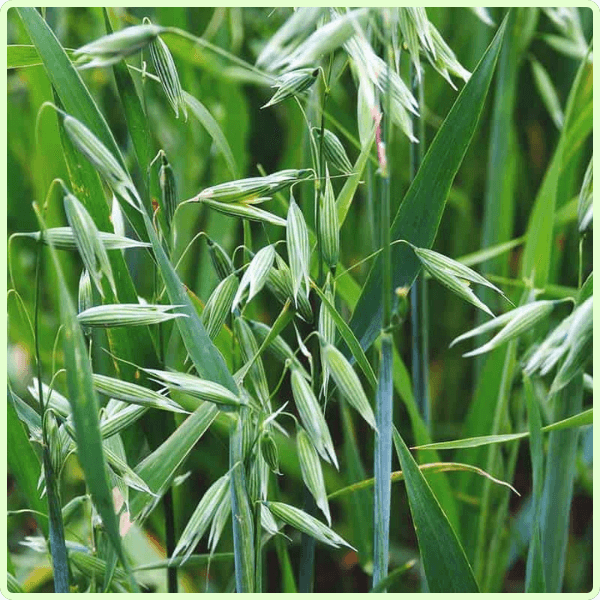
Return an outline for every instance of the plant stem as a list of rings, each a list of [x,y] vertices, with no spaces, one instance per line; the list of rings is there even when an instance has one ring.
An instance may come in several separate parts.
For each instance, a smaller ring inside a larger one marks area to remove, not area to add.
[[[165,519],[166,539],[166,548],[167,556],[171,557],[175,549],[176,543],[175,518],[174,514],[173,495],[172,488],[168,488],[163,498],[163,506]],[[167,570],[168,593],[178,593],[177,574],[177,567],[169,567]]]
[[[428,353],[428,316],[427,279],[421,273],[410,290],[411,308],[412,356],[411,370],[415,400],[425,423],[429,427],[430,421],[429,377]],[[410,144],[410,177],[412,181],[415,177],[423,160],[425,149],[425,121],[422,115],[424,110],[423,74],[419,80],[411,63],[410,73],[412,92],[418,97],[419,109],[419,116],[413,117],[413,125],[417,131],[419,144]]]
[[[391,141],[391,96],[390,77],[391,48],[387,49],[387,77],[386,104],[384,121],[385,133],[382,137],[382,149],[380,154],[381,186],[381,218],[380,222],[383,260],[383,333],[381,341],[381,348],[379,377],[376,394],[376,417],[378,430],[375,435],[374,464],[375,489],[374,496],[374,553],[373,586],[377,585],[388,576],[389,556],[389,527],[390,523],[392,432],[393,409],[392,364],[392,337],[388,331],[392,316],[391,231],[390,183],[388,153],[385,144],[389,145]]]
[[[323,93],[323,97],[320,109],[320,137],[318,163],[315,167],[317,174],[317,179],[315,183],[315,197],[314,202],[315,230],[317,241],[318,275],[317,284],[322,288],[324,281],[324,275],[322,255],[322,244],[320,232],[320,221],[319,198],[322,187],[326,184],[321,180],[325,173],[325,161],[323,149],[324,144],[325,114],[326,105],[329,94],[329,81],[331,73],[331,58],[330,60],[327,79]],[[303,593],[312,593],[314,581],[314,570],[315,538],[303,533],[301,537],[301,552],[298,579],[298,592]],[[320,352],[320,343],[318,337],[314,336],[311,341],[311,350],[314,366],[312,380],[315,396],[321,400],[320,395],[322,391],[322,378]],[[305,485],[304,490],[304,501],[303,508],[309,515],[314,516],[317,510],[316,504],[310,492]],[[313,294],[311,300],[312,309],[316,319],[318,319],[321,304],[317,295]]]
[[[303,533],[301,539],[301,547],[300,564],[298,576],[298,593],[312,593],[314,581],[314,561],[315,547],[316,543],[313,537]],[[316,511],[316,504],[310,492],[305,485],[304,490],[304,511],[313,516]]]
[[[39,241],[36,262],[36,280],[34,314],[34,339],[38,386],[38,393],[42,426],[44,476],[47,496],[49,520],[49,540],[53,566],[55,593],[69,593],[69,569],[60,502],[58,484],[50,456],[50,451],[45,422],[46,405],[45,405],[42,384],[42,369],[39,344],[39,309],[41,290],[42,264],[41,241]]]

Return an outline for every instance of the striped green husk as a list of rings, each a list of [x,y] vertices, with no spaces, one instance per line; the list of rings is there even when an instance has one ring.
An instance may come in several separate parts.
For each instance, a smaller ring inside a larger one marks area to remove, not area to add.
[[[331,344],[327,344],[323,349],[328,368],[340,392],[344,397],[361,415],[373,429],[377,429],[373,411],[363,389],[359,379],[349,362],[345,358],[341,352]]]
[[[214,339],[220,331],[232,309],[234,298],[239,286],[239,281],[235,275],[231,274],[221,281],[212,293],[207,302],[202,317],[202,321],[210,338]]]
[[[301,318],[310,323],[313,321],[313,311],[306,292],[300,288],[297,298],[294,299],[293,283],[290,269],[286,263],[276,254],[277,269],[270,269],[266,284],[268,288],[282,304],[286,303],[288,299],[291,299]]]
[[[293,506],[279,502],[266,502],[265,504],[275,517],[280,519],[289,525],[327,545],[337,548],[341,546],[346,546],[354,550],[354,548],[328,527],[307,513]]]
[[[242,358],[245,364],[253,359],[258,352],[258,346],[253,334],[246,320],[241,317],[236,317],[234,321],[234,333],[239,344]],[[260,401],[265,406],[269,404],[269,390],[266,375],[262,360],[259,356],[253,363],[249,372],[252,383]]]
[[[275,250],[272,245],[268,245],[256,253],[252,259],[242,277],[241,282],[234,299],[231,309],[232,311],[237,307],[246,288],[249,288],[248,302],[260,291],[266,282],[272,267],[275,256]]]
[[[167,224],[167,227],[171,228],[171,224],[178,201],[177,189],[174,172],[165,154],[161,149],[160,153],[161,163],[159,170],[159,183],[161,191],[161,203]]]
[[[159,78],[162,87],[167,97],[175,112],[176,117],[178,118],[180,108],[187,121],[187,110],[177,70],[172,56],[165,42],[157,35],[150,45],[150,53],[153,65]]]
[[[222,203],[231,203],[235,202],[248,203],[275,193],[309,176],[313,171],[306,169],[287,169],[262,177],[255,177],[223,183],[205,189],[194,198],[198,201],[210,200]]]
[[[109,34],[81,47],[74,52],[74,57],[92,60],[88,63],[83,63],[86,68],[108,66],[140,50],[153,41],[164,28],[150,24],[143,24],[129,27],[117,32]]]
[[[94,389],[99,392],[116,399],[142,406],[151,407],[182,413],[186,412],[176,403],[167,397],[153,390],[125,381],[99,374],[93,374]]]
[[[115,304],[105,304],[107,305],[95,306],[82,312],[77,315],[80,324],[89,327],[106,327],[104,328],[135,326],[145,326],[159,323],[179,317],[186,317],[187,315],[180,313],[167,313],[166,311],[179,307],[172,305]]]
[[[297,369],[292,368],[291,375],[291,382],[294,399],[302,422],[309,436],[315,447],[323,459],[333,464],[338,468],[338,464],[329,430],[317,400],[310,385]]]
[[[340,140],[334,133],[327,129],[324,129],[323,142],[323,151],[326,161],[331,165],[343,173],[348,174],[352,172],[352,165]]]
[[[211,262],[219,279],[222,280],[226,278],[234,272],[233,264],[231,259],[224,250],[218,243],[207,237],[208,249]]]
[[[321,251],[323,259],[330,268],[335,268],[339,260],[339,234],[340,228],[335,198],[329,175],[328,169],[326,166],[326,177],[325,190],[320,199],[320,213],[319,226],[321,242]]]
[[[264,108],[271,106],[291,97],[297,96],[314,84],[319,73],[319,69],[311,68],[305,68],[285,73],[280,76],[278,81],[273,87],[279,88],[268,102],[261,107]]]
[[[308,285],[310,262],[310,250],[307,226],[302,212],[291,194],[287,218],[286,235],[288,255],[289,256],[293,295],[294,301],[297,299],[299,290],[304,282],[304,289],[308,292]]]
[[[172,555],[170,563],[179,555],[183,554],[181,560],[178,564],[182,565],[188,559],[213,520],[220,506],[229,492],[229,474],[226,474],[213,483],[205,493],[195,509],[186,526]]]
[[[530,303],[508,312],[456,338],[451,344],[451,346],[463,340],[480,334],[500,326],[504,325],[500,332],[488,342],[479,348],[463,355],[464,357],[473,356],[487,352],[493,349],[531,329],[537,323],[546,317],[560,301],[553,301],[543,300]]]
[[[226,215],[231,216],[244,218],[252,221],[263,222],[285,227],[286,223],[283,219],[273,214],[253,206],[241,203],[241,204],[230,202],[226,202],[216,201],[207,198],[199,200],[211,208]]]
[[[86,209],[76,197],[67,192],[64,197],[64,205],[67,218],[75,237],[75,242],[83,262],[89,274],[93,279],[96,287],[103,297],[102,276],[105,275],[110,283],[113,294],[117,296],[111,265],[106,250],[100,241],[97,227]]]
[[[65,115],[63,125],[70,139],[76,147],[92,164],[106,180],[108,184],[130,204],[139,211],[142,207],[142,203],[137,191],[126,172],[114,156],[98,138],[82,123],[69,115]]]
[[[171,372],[153,369],[143,369],[148,373],[156,377],[161,382],[171,389],[179,391],[205,401],[213,402],[224,407],[232,407],[236,408],[246,403],[245,398],[238,396],[223,386],[212,381],[206,380],[189,374],[176,372]]]
[[[42,236],[40,231],[21,234],[36,240],[42,240],[44,244],[51,245],[58,249],[71,250],[77,249],[74,231],[71,227],[57,227],[47,229]],[[112,250],[142,247],[150,247],[150,244],[124,237],[108,232],[99,231],[98,236],[100,241],[104,246],[106,250]]]
[[[331,519],[321,464],[317,453],[306,432],[299,427],[296,438],[296,443],[303,481],[313,496],[318,506],[323,513],[329,525],[331,525]]]

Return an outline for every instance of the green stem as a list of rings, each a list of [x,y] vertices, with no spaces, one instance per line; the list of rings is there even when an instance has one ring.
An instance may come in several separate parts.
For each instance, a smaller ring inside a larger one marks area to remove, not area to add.
[[[387,577],[389,564],[389,537],[391,490],[392,428],[393,414],[392,359],[392,338],[390,332],[382,334],[379,376],[376,394],[376,409],[377,431],[375,435],[374,462],[375,489],[374,498],[374,553],[373,586],[376,586]],[[392,316],[391,233],[390,179],[389,172],[390,168],[387,149],[384,144],[390,145],[391,139],[391,108],[390,65],[392,61],[391,48],[387,48],[387,77],[386,104],[384,121],[385,133],[382,137],[382,149],[380,154],[382,183],[381,188],[381,219],[380,223],[383,261],[383,284],[382,288],[383,310],[383,331],[387,331],[390,325]]]
[[[60,502],[58,484],[50,456],[50,451],[45,422],[45,407],[42,383],[42,369],[39,342],[39,308],[41,291],[42,265],[41,240],[38,245],[36,263],[36,281],[34,315],[34,339],[38,386],[38,393],[42,426],[44,476],[47,496],[49,521],[49,538],[54,574],[55,593],[69,593],[69,569]]]
[[[428,314],[427,281],[423,274],[420,274],[411,289],[410,295],[411,305],[412,359],[411,370],[415,400],[425,423],[429,428],[430,418],[428,345]],[[416,130],[419,144],[410,144],[410,179],[414,179],[421,165],[425,151],[425,121],[422,115],[424,110],[424,99],[423,74],[420,81],[416,76],[414,68],[411,63],[410,75],[412,84],[412,92],[417,96],[419,105],[419,116],[413,118],[413,125]]]
[[[331,57],[320,110],[320,136],[318,163],[315,167],[318,176],[315,183],[314,213],[315,217],[315,229],[317,240],[318,274],[317,284],[321,288],[324,282],[324,274],[321,250],[319,197],[325,170],[325,162],[323,149],[325,124],[326,105],[329,94],[329,81],[331,74]],[[313,592],[314,573],[315,538],[303,533],[301,539],[301,551],[298,580],[298,592],[303,593],[309,593]],[[313,389],[316,397],[322,400],[320,396],[322,391],[322,377],[320,357],[320,345],[319,340],[316,335],[311,341],[311,351],[313,358]],[[317,506],[309,490],[304,486],[304,502],[303,507],[305,511],[312,516],[316,514]],[[313,313],[317,320],[321,304],[317,295],[313,294],[311,298]]]
[[[166,537],[166,549],[168,558],[172,556],[176,546],[176,541],[175,520],[173,500],[173,491],[170,487],[166,492],[163,498],[163,505],[165,521]],[[177,567],[169,567],[167,570],[168,593],[178,593],[177,574]]]

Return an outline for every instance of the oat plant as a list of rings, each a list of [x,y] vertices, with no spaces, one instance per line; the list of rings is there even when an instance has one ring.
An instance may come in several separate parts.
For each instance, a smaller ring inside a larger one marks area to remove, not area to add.
[[[591,494],[592,286],[591,45],[587,9],[283,8],[17,9],[8,14],[9,171],[7,457],[10,483],[7,587],[10,592],[483,592],[512,591],[516,564],[520,592],[585,591],[589,563],[575,573],[566,566],[586,554],[591,543],[591,520],[577,540],[568,519]],[[536,113],[524,113],[530,94],[536,94]],[[548,54],[572,75],[559,77]]]

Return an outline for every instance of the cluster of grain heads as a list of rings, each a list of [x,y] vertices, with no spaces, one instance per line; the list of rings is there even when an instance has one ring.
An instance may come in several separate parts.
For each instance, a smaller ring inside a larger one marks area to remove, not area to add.
[[[98,327],[107,328],[152,325],[180,317],[187,318],[187,314],[179,313],[169,313],[169,311],[180,307],[176,305],[123,304],[107,304],[89,308],[77,315],[78,320],[81,325],[87,327]]]
[[[143,24],[126,28],[120,31],[102,37],[77,49],[74,53],[79,68],[105,67],[110,66],[127,57],[138,52],[156,40],[159,34],[164,31],[163,27],[151,24]]]
[[[343,46],[346,41],[353,36],[358,25],[366,23],[370,9],[363,8],[349,11],[343,15],[330,11],[330,21],[314,31],[295,48],[288,53],[282,53],[277,59],[273,60],[270,69],[272,71],[293,71],[300,68],[316,65],[321,58]]]
[[[445,41],[437,29],[430,22],[430,34],[433,41],[435,52],[430,59],[432,65],[448,82],[455,90],[456,88],[450,76],[451,73],[467,82],[472,74],[460,64],[454,53]]]
[[[420,55],[422,50],[426,50],[430,55],[435,57],[435,47],[430,32],[430,26],[425,9],[421,7],[392,8],[392,22],[397,24],[400,30],[404,42],[410,54],[411,59],[415,67],[415,71],[419,79],[421,78]]]
[[[551,301],[546,300],[532,302],[514,309],[483,324],[457,337],[450,345],[450,348],[459,342],[501,327],[502,328],[494,337],[481,347],[462,355],[465,357],[474,356],[488,352],[496,348],[530,330],[533,326],[547,317],[557,304],[564,302],[564,300]]]
[[[411,247],[427,272],[438,281],[457,295],[494,317],[493,313],[473,292],[470,287],[469,282],[480,284],[493,290],[508,300],[502,291],[472,269],[437,252],[424,248],[418,248],[411,245]]]
[[[275,32],[267,42],[261,51],[256,61],[256,65],[261,68],[268,70],[272,70],[276,60],[283,56],[290,54],[298,39],[304,39],[311,33],[321,17],[326,14],[327,9],[320,7],[297,8],[280,28]]]
[[[113,155],[99,139],[80,121],[69,115],[65,115],[63,121],[64,128],[73,144],[90,162],[106,181],[113,191],[138,210],[143,210],[141,199],[134,185],[129,176]]]
[[[525,371],[528,375],[538,372],[543,376],[550,372],[561,360],[563,361],[553,381],[550,393],[556,392],[562,389],[572,380],[576,373],[583,369],[592,355],[593,309],[593,295],[584,301],[550,333],[529,358],[525,367]]]
[[[418,142],[413,133],[412,121],[408,113],[418,114],[418,103],[398,74],[393,70],[388,70],[387,64],[379,57],[361,32],[348,41],[344,47],[351,60],[351,64],[359,82],[359,87],[362,91],[363,97],[359,96],[359,108],[363,102],[363,116],[359,119],[359,123],[364,131],[366,118],[365,113],[371,116],[368,132],[374,120],[380,115],[375,92],[385,95],[389,86],[391,98],[391,115],[393,120],[411,141]]]
[[[571,55],[575,54],[583,58],[587,55],[588,44],[585,37],[579,12],[577,8],[573,7],[549,7],[541,9],[554,24],[564,37],[562,40],[559,36],[547,34],[541,36],[548,44],[559,51],[563,51],[566,41],[571,42],[569,50]]]
[[[154,37],[149,45],[151,59],[154,68],[158,76],[163,90],[175,112],[176,117],[178,118],[180,109],[187,121],[187,107],[183,95],[178,73],[172,56],[165,42],[158,35]],[[149,18],[144,18],[143,24],[151,25]]]
[[[75,239],[75,243],[88,274],[91,278],[100,294],[104,296],[101,283],[103,275],[107,277],[114,295],[117,295],[112,269],[106,250],[100,239],[99,232],[93,220],[81,202],[67,190],[65,190],[64,202],[65,212]]]

